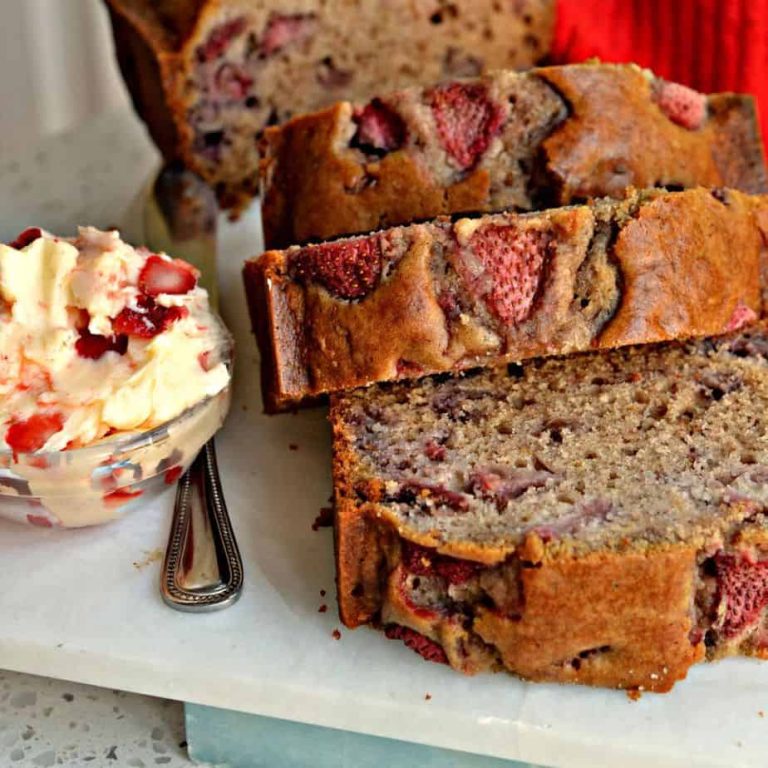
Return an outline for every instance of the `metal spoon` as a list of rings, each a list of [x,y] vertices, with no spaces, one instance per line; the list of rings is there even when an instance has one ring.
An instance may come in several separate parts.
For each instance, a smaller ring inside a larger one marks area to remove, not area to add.
[[[160,586],[163,599],[173,609],[195,612],[218,610],[232,605],[240,596],[243,584],[243,565],[224,499],[218,472],[214,442],[212,438],[204,447],[179,482]],[[177,166],[165,166],[146,195],[144,207],[145,238],[149,248],[185,258],[202,272],[200,282],[208,290],[212,309],[218,307],[218,288],[216,278],[216,240],[217,204],[212,191],[193,173]]]

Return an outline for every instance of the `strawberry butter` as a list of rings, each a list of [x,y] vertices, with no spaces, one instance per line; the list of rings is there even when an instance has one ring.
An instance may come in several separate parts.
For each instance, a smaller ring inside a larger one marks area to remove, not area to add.
[[[209,309],[207,293],[197,285],[197,271],[188,263],[124,243],[117,232],[81,227],[77,238],[58,238],[38,229],[25,230],[11,245],[0,245],[0,448],[20,453],[77,449],[123,432],[145,431],[173,419],[189,407],[224,390],[231,376],[223,361],[217,361],[215,351],[220,347],[222,330]]]

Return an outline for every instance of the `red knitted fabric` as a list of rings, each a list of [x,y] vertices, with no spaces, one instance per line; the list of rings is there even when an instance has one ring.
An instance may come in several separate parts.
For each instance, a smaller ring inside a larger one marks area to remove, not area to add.
[[[606,62],[634,61],[667,79],[685,84],[703,92],[734,91],[751,93],[756,95],[764,140],[768,135],[768,0],[558,0],[556,29],[552,57],[556,63],[574,62],[595,56]]]

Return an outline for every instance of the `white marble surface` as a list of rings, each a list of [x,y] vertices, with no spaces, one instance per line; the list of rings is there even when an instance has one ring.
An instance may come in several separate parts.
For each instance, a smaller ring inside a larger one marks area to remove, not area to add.
[[[30,675],[0,670],[0,767],[5,768],[49,768],[56,766],[131,768],[186,768],[194,764],[186,757],[182,705],[177,702]]]

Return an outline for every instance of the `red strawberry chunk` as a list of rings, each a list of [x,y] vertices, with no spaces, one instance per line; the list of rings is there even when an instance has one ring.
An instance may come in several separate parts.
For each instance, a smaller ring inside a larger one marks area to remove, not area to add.
[[[204,62],[209,62],[221,56],[230,44],[233,39],[244,31],[246,26],[246,19],[242,17],[225,22],[213,29],[206,42],[197,48],[197,56],[199,61]]]
[[[165,484],[172,485],[176,483],[183,473],[183,468],[177,465],[170,468],[165,471],[164,476],[164,480]]]
[[[425,445],[425,453],[428,458],[433,461],[442,461],[446,458],[447,450],[445,446],[433,440],[429,440]]]
[[[113,329],[119,334],[147,339],[152,338],[167,329],[175,322],[187,316],[189,311],[184,307],[165,307],[158,304],[150,296],[141,296],[138,301],[136,309],[125,307],[113,321]]]
[[[46,527],[48,528],[53,527],[53,523],[50,518],[44,515],[36,515],[28,512],[27,517],[27,522],[31,525],[39,527]]]
[[[542,280],[548,253],[549,237],[546,233],[534,230],[522,231],[513,226],[487,225],[477,230],[472,236],[468,246],[468,253],[462,254],[457,263],[459,273],[473,295],[483,300],[489,310],[504,323],[514,324],[522,322],[529,317]]]
[[[38,227],[31,227],[24,230],[17,236],[15,240],[8,244],[10,247],[18,250],[28,245],[37,239],[43,236],[43,231]]]
[[[121,355],[126,354],[128,343],[128,339],[126,335],[118,335],[104,336],[90,333],[86,328],[79,331],[79,337],[75,343],[75,347],[79,356],[84,358],[96,360],[101,358],[107,351],[114,351]]]
[[[758,319],[757,314],[748,306],[740,302],[735,309],[725,329],[730,332],[735,331],[753,322]]]
[[[314,16],[301,14],[287,15],[275,14],[269,19],[261,41],[261,53],[265,56],[270,56],[290,44],[299,42],[310,38],[314,33],[316,25]]]
[[[114,506],[119,506],[139,497],[143,494],[143,490],[139,489],[134,489],[130,487],[125,487],[103,494],[103,500],[107,505]]]
[[[368,104],[355,112],[354,119],[358,126],[353,142],[357,146],[366,149],[378,150],[388,152],[400,148],[404,144],[406,136],[406,129],[402,118],[379,99],[374,99]]]
[[[751,562],[745,558],[720,553],[714,557],[717,571],[717,595],[722,611],[724,606],[722,625],[723,634],[728,638],[735,637],[757,624],[768,604],[768,561]]]
[[[448,664],[448,659],[441,645],[410,628],[395,624],[387,626],[385,630],[386,637],[390,639],[401,639],[405,645],[420,655],[426,660],[437,663]]]
[[[464,494],[453,491],[442,485],[436,485],[412,481],[407,481],[401,485],[396,495],[395,500],[408,503],[421,502],[464,512],[468,509],[468,499]]]
[[[215,84],[216,90],[230,99],[237,100],[244,98],[253,84],[253,80],[242,68],[230,63],[225,63],[217,71],[215,77]]]
[[[435,119],[438,135],[444,149],[454,160],[461,170],[466,170],[473,166],[487,149],[493,139],[501,130],[505,117],[504,112],[500,105],[491,100],[485,86],[478,84],[451,83],[435,88],[426,95]]]
[[[214,366],[212,359],[212,350],[208,350],[203,352],[198,355],[198,362],[203,371],[207,372],[211,370]]]
[[[695,130],[701,127],[707,116],[707,96],[678,83],[661,82],[656,93],[656,101],[661,110],[669,120],[689,130]]]
[[[483,568],[482,564],[438,554],[431,549],[409,542],[403,541],[403,566],[409,573],[424,576],[436,575],[442,577],[450,584],[463,584],[475,575]]]
[[[64,420],[61,413],[35,413],[26,420],[13,422],[6,432],[5,440],[9,447],[16,453],[30,453],[41,449],[52,435],[58,432],[63,428]]]
[[[380,239],[374,235],[355,239],[306,247],[295,253],[292,259],[292,267],[297,277],[318,282],[336,296],[347,299],[362,298],[378,283],[382,267],[382,251]]]
[[[199,272],[187,262],[178,259],[167,260],[153,253],[146,261],[140,273],[138,284],[140,290],[148,296],[157,296],[163,294],[177,295],[186,294],[195,287]]]

